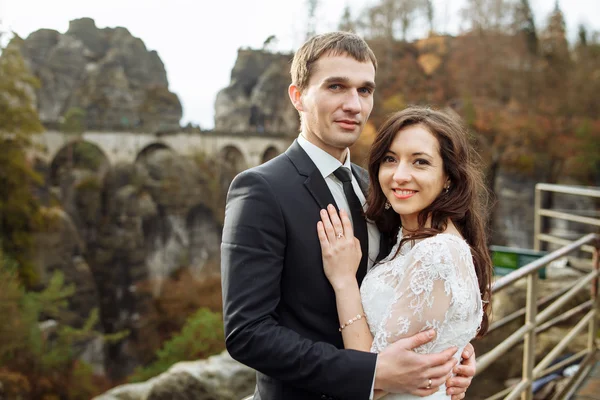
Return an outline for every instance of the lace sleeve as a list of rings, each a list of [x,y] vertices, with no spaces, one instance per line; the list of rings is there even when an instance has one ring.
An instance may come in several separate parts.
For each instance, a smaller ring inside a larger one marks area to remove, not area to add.
[[[438,336],[435,341],[443,340],[445,323],[451,323],[469,319],[476,310],[473,282],[472,262],[468,245],[462,242],[435,237],[426,239],[416,244],[399,265],[393,267],[399,272],[387,276],[387,280],[393,276],[394,297],[374,335],[374,347],[380,350],[391,343],[430,328],[436,329]],[[421,351],[428,352],[428,344]]]

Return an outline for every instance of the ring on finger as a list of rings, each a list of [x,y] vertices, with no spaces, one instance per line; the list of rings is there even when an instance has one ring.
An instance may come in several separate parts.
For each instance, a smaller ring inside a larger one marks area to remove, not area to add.
[[[336,238],[339,239],[343,238],[344,236],[342,232],[340,231],[338,231],[337,234]]]
[[[428,380],[428,384],[426,388],[427,389],[431,389],[432,381],[430,377]]]

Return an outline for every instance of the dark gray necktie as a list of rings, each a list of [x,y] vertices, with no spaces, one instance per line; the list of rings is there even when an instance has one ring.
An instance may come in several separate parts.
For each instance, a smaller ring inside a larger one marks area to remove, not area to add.
[[[344,191],[350,210],[349,210],[352,218],[355,237],[360,241],[362,256],[356,276],[359,284],[361,283],[367,271],[368,249],[368,237],[367,226],[363,211],[362,205],[353,188],[351,171],[347,168],[343,167],[339,167],[333,174],[342,182]]]

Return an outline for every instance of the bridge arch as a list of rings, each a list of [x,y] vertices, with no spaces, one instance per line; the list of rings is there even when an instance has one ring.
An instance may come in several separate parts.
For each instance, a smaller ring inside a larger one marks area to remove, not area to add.
[[[65,168],[69,168],[86,169],[102,175],[107,171],[110,165],[110,161],[104,150],[94,142],[79,139],[70,141],[61,146],[52,158],[48,170],[48,182],[52,185],[58,185],[60,182],[60,176]]]
[[[295,138],[284,135],[259,135],[212,131],[192,132],[181,132],[165,134],[159,134],[139,132],[104,132],[90,131],[84,133],[77,139],[93,143],[103,151],[111,165],[119,163],[133,163],[155,150],[167,147],[177,154],[186,157],[192,157],[202,152],[219,163],[219,169],[223,163],[230,163],[230,169],[238,172],[247,168],[259,165],[274,154],[276,148],[281,154]],[[74,140],[74,136],[60,131],[50,130],[40,135],[35,135],[32,139],[36,145],[36,149],[32,151],[49,165],[63,147]],[[274,148],[267,151],[270,146]]]
[[[135,162],[145,158],[149,155],[158,150],[166,150],[173,151],[173,149],[169,146],[161,142],[154,142],[147,145],[139,151],[137,155],[136,154]]]
[[[219,165],[220,185],[222,189],[226,193],[234,177],[240,172],[248,168],[248,164],[246,158],[240,149],[233,145],[225,145],[219,152],[218,161]]]
[[[238,173],[248,168],[248,164],[243,152],[236,146],[231,144],[225,146],[220,150],[219,155],[219,161],[224,169],[228,171]]]
[[[273,145],[271,145],[268,147],[263,151],[261,163],[264,163],[270,160],[280,154],[280,152],[278,148]]]

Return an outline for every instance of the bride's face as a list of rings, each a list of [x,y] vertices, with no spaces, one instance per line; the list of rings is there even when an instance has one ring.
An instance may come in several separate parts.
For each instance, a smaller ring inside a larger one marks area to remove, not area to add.
[[[448,179],[444,171],[438,139],[424,126],[419,124],[406,127],[397,133],[381,163],[379,171],[379,181],[384,194],[396,212],[400,215],[403,227],[410,230],[416,229],[418,225],[417,219],[419,212],[429,206],[441,193]]]

